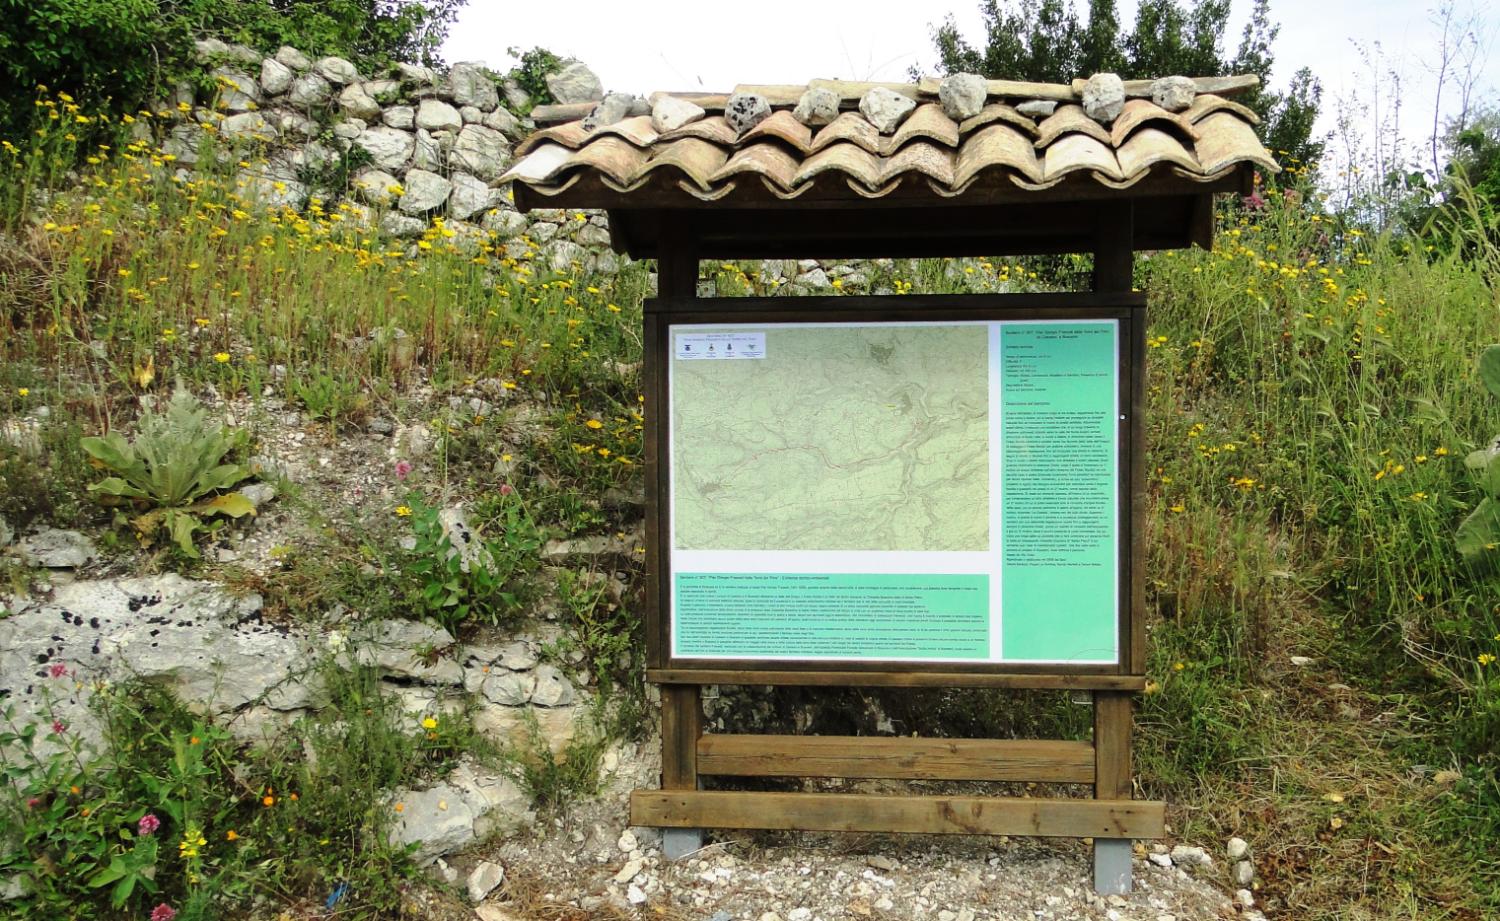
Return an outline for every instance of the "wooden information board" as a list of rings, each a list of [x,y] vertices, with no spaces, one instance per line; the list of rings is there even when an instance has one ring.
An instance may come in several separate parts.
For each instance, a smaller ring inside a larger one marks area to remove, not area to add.
[[[1129,875],[1128,838],[1160,836],[1163,805],[1129,798],[1130,696],[1144,684],[1137,608],[1140,550],[1136,535],[1145,298],[1123,292],[882,298],[656,298],[646,303],[648,534],[648,678],[663,684],[664,789],[634,794],[632,822],[658,826],[1091,836],[1124,844],[1124,877]],[[702,735],[697,691],[702,684],[1067,688],[1096,691],[1095,740],[974,740]],[[1039,781],[1094,784],[1092,800],[702,791],[704,775]]]

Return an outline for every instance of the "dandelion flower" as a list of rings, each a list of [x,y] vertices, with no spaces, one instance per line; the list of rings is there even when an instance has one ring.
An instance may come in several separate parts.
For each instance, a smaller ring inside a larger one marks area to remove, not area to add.
[[[588,419],[585,424],[588,428],[597,430],[603,428],[603,423],[596,419]]]
[[[1481,653],[1477,658],[1478,663],[1481,667],[1486,666],[1496,661],[1496,656],[1489,653]]]
[[[426,717],[421,722],[422,728],[429,730],[435,730],[438,724],[437,720],[431,717]]]
[[[214,354],[213,359],[216,363],[223,364],[228,363],[231,359],[230,354],[225,352],[219,352]]]
[[[395,510],[395,514],[399,517],[409,517],[412,513],[412,509],[406,505],[398,505]]]
[[[23,387],[17,389],[18,396],[24,398],[29,396],[30,392],[29,388]]]

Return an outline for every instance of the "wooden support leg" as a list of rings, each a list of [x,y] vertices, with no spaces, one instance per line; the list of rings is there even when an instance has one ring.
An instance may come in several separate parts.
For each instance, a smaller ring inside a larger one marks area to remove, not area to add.
[[[697,744],[702,731],[699,685],[662,685],[662,739],[663,747],[662,790],[697,790],[699,786],[697,763]],[[663,831],[663,852],[667,859],[675,860],[702,848],[703,829],[670,828]]]
[[[1096,765],[1095,799],[1128,800],[1132,795],[1131,753],[1132,697],[1128,692],[1094,692],[1094,738]],[[1131,840],[1123,838],[1094,838],[1094,883],[1096,891],[1102,895],[1130,893],[1132,887]]]

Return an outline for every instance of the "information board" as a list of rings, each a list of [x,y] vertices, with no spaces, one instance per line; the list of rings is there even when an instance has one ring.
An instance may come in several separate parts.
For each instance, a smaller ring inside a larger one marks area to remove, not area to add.
[[[1119,662],[1121,542],[1121,324],[1115,318],[852,323],[676,324],[667,329],[667,602],[670,612],[670,654],[674,659],[926,663],[1109,665]]]

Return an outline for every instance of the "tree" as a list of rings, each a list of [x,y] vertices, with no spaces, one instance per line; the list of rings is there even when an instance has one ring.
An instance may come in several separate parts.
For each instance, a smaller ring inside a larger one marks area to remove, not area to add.
[[[286,43],[314,55],[337,54],[351,59],[368,73],[398,61],[437,63],[439,46],[465,0],[0,0],[0,137],[23,134],[32,116],[32,98],[39,85],[72,96],[83,111],[132,112],[194,66],[192,39],[198,35],[213,35],[269,52]]]
[[[1224,42],[1230,10],[1229,0],[1141,0],[1129,32],[1122,32],[1115,0],[1087,0],[1087,19],[1081,21],[1071,0],[981,0],[980,9],[985,28],[984,45],[977,47],[966,41],[951,16],[932,30],[940,68],[945,73],[972,72],[995,78],[1061,82],[1099,72],[1115,72],[1126,78],[1146,79],[1168,75],[1209,76],[1251,72],[1261,78],[1262,86],[1240,99],[1263,119],[1262,133],[1268,147],[1279,155],[1312,164],[1321,154],[1323,145],[1311,136],[1321,100],[1321,85],[1307,68],[1296,72],[1285,91],[1271,91],[1272,46],[1279,28],[1270,18],[1269,0],[1256,0],[1235,55],[1226,57]]]

